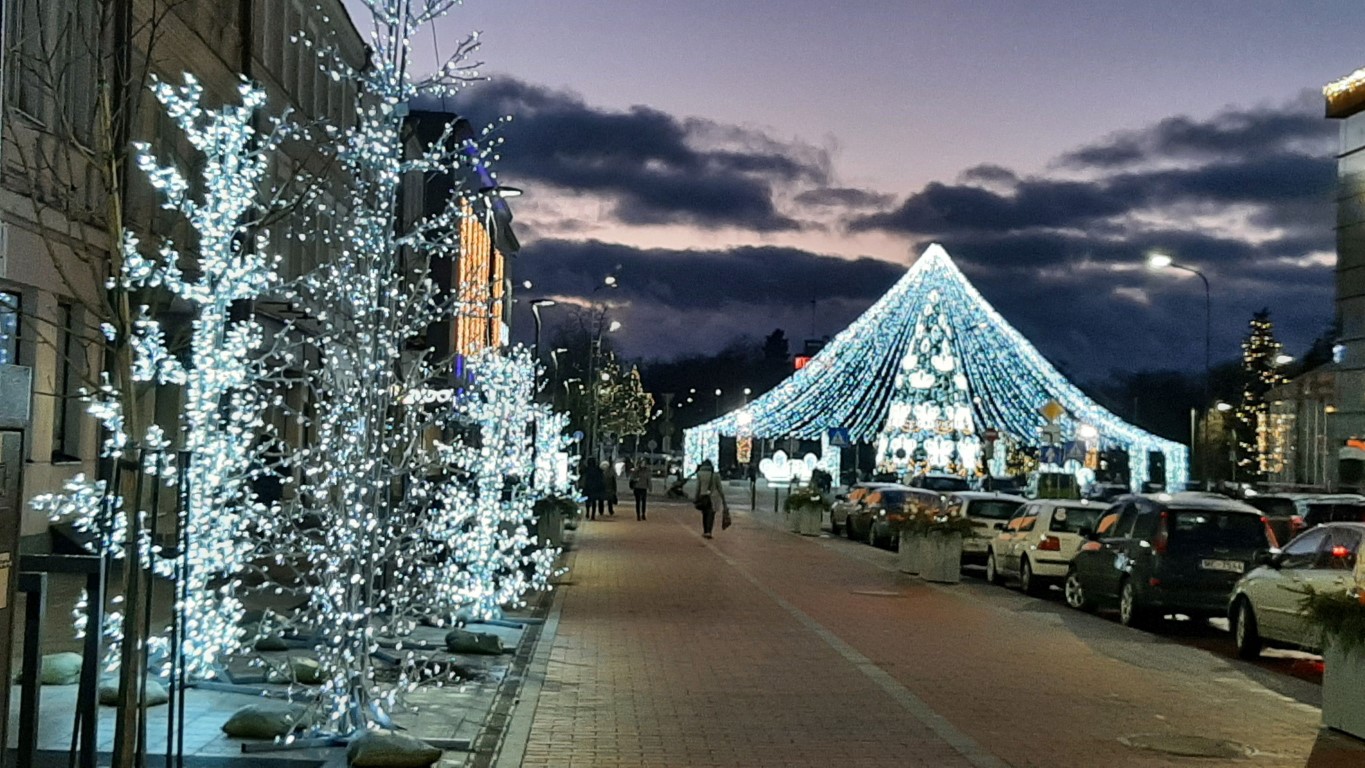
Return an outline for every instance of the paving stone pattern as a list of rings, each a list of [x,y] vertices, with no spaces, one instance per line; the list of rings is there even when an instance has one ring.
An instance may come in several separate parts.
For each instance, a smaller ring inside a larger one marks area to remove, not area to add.
[[[1160,766],[1224,764],[1133,748],[1120,739],[1141,734],[1163,737],[1200,736],[1248,744],[1257,754],[1236,764],[1328,768],[1365,764],[1360,743],[1319,729],[1318,710],[1260,686],[1235,663],[1048,602],[1021,598],[1000,603],[965,585],[940,587],[894,572],[895,555],[840,541],[795,536],[772,511],[738,512],[735,527],[703,541],[697,512],[685,505],[652,500],[648,522],[622,516],[581,524],[573,570],[560,597],[560,614],[538,701],[527,701],[515,716],[532,718],[523,752],[513,744],[498,765],[540,767],[615,766]]]

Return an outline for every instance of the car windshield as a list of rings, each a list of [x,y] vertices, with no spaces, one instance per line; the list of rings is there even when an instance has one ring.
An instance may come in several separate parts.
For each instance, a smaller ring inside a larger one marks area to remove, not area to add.
[[[1269,516],[1280,517],[1291,517],[1297,514],[1297,507],[1291,499],[1280,497],[1266,497],[1262,498],[1254,498],[1247,500],[1250,505],[1260,510]]]
[[[969,485],[965,479],[956,477],[939,477],[925,476],[920,479],[919,486],[931,490],[940,492],[963,491],[968,489]]]
[[[881,506],[886,509],[899,509],[903,508],[907,499],[907,494],[903,491],[889,490],[880,492]]]
[[[979,500],[969,503],[967,511],[967,516],[995,520],[1005,520],[1010,518],[1019,508],[1021,502],[1005,500]]]
[[[1259,515],[1227,510],[1169,510],[1167,517],[1169,545],[1172,549],[1187,549],[1215,547],[1253,549],[1265,549],[1268,545],[1265,528]]]
[[[1095,530],[1100,516],[1104,509],[1100,506],[1088,506],[1084,507],[1058,507],[1054,512],[1049,525],[1049,531],[1056,532],[1079,533],[1083,529]]]

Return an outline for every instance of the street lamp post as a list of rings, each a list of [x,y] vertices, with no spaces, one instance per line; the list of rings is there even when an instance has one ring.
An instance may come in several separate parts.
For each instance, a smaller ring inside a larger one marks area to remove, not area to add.
[[[1208,406],[1210,400],[1211,380],[1211,296],[1210,285],[1206,275],[1196,268],[1175,262],[1167,253],[1154,252],[1148,256],[1147,265],[1151,270],[1173,269],[1192,273],[1201,279],[1205,294],[1204,373],[1202,410]],[[1200,465],[1201,479],[1207,488],[1208,480],[1208,450],[1207,417],[1205,417],[1203,432],[1204,445],[1200,453]],[[1195,449],[1192,443],[1191,450]]]
[[[720,413],[720,399],[722,395],[722,390],[718,388],[715,391],[715,417],[718,418]]]
[[[531,300],[530,304],[534,319],[534,353],[537,366],[539,365],[541,358],[541,341],[542,321],[540,310],[545,307],[555,306],[557,302],[555,300],[547,298],[538,298]]]

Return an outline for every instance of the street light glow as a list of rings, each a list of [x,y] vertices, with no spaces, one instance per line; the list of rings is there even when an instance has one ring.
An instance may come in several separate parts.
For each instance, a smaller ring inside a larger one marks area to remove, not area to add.
[[[607,275],[604,279],[603,284],[610,287],[615,287],[617,284],[617,279],[615,275]]]
[[[1153,252],[1148,255],[1146,263],[1149,269],[1156,270],[1164,269],[1170,267],[1173,263],[1172,257],[1168,254],[1157,252]]]
[[[718,388],[718,389],[715,390],[715,395],[718,397],[722,395],[722,390]]]
[[[1227,412],[1232,410],[1233,406],[1230,404],[1222,401],[1218,401],[1215,405],[1216,410],[1220,412]]]
[[[615,332],[621,328],[621,322],[614,320],[610,322],[608,328],[608,332]]]
[[[1285,365],[1293,362],[1295,358],[1291,355],[1285,354],[1279,354],[1274,360],[1275,365]]]

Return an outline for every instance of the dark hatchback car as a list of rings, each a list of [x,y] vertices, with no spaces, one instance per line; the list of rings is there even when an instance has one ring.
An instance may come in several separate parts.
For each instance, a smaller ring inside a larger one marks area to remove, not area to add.
[[[1107,510],[1073,561],[1064,588],[1067,604],[1082,609],[1117,604],[1121,623],[1132,626],[1175,612],[1199,619],[1225,614],[1228,599],[1238,579],[1272,546],[1261,511],[1246,504],[1209,494],[1179,493],[1123,497]]]

